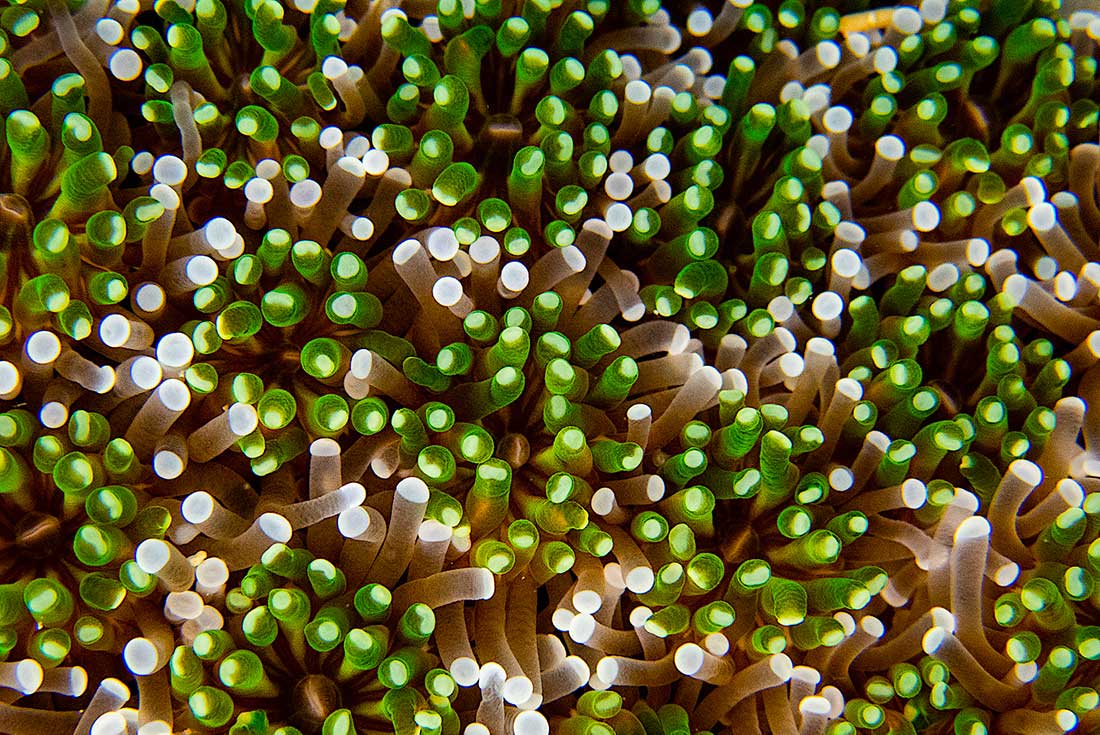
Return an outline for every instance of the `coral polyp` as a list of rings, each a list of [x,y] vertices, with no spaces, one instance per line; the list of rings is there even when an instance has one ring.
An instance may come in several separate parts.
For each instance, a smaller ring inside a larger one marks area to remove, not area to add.
[[[1100,433],[1094,402],[1100,399],[1100,98],[1096,82],[1100,8],[1088,0],[924,0],[920,3],[591,0],[21,0],[0,11],[0,732],[10,733],[308,735],[677,735],[689,733],[1038,735],[1100,731]]]

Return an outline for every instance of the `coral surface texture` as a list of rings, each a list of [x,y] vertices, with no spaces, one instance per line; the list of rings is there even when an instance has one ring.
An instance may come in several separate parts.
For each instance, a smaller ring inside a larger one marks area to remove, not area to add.
[[[0,0],[0,735],[1098,735],[1100,719],[1100,0],[602,0]]]

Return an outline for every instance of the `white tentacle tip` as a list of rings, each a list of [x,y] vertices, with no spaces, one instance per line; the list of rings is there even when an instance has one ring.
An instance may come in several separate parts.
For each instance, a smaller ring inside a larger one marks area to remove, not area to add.
[[[988,538],[991,532],[991,526],[988,520],[982,516],[970,516],[962,521],[956,530],[954,537],[956,545],[969,539]]]
[[[938,651],[948,636],[948,631],[940,627],[936,626],[929,629],[922,638],[922,648],[926,654],[933,655]]]

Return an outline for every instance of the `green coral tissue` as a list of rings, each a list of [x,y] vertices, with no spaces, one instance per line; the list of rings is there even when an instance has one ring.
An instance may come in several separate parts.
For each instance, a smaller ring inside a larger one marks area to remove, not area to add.
[[[640,0],[0,0],[0,735],[1091,735],[1100,726],[1100,0]]]

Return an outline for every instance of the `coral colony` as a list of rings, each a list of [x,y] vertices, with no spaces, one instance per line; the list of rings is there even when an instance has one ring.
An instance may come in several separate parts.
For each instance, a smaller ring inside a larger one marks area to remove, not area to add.
[[[0,732],[12,735],[681,735],[707,733],[798,735],[1049,735],[1100,732],[1100,4],[1093,0],[936,0],[880,8],[865,0],[8,0],[0,21]]]

